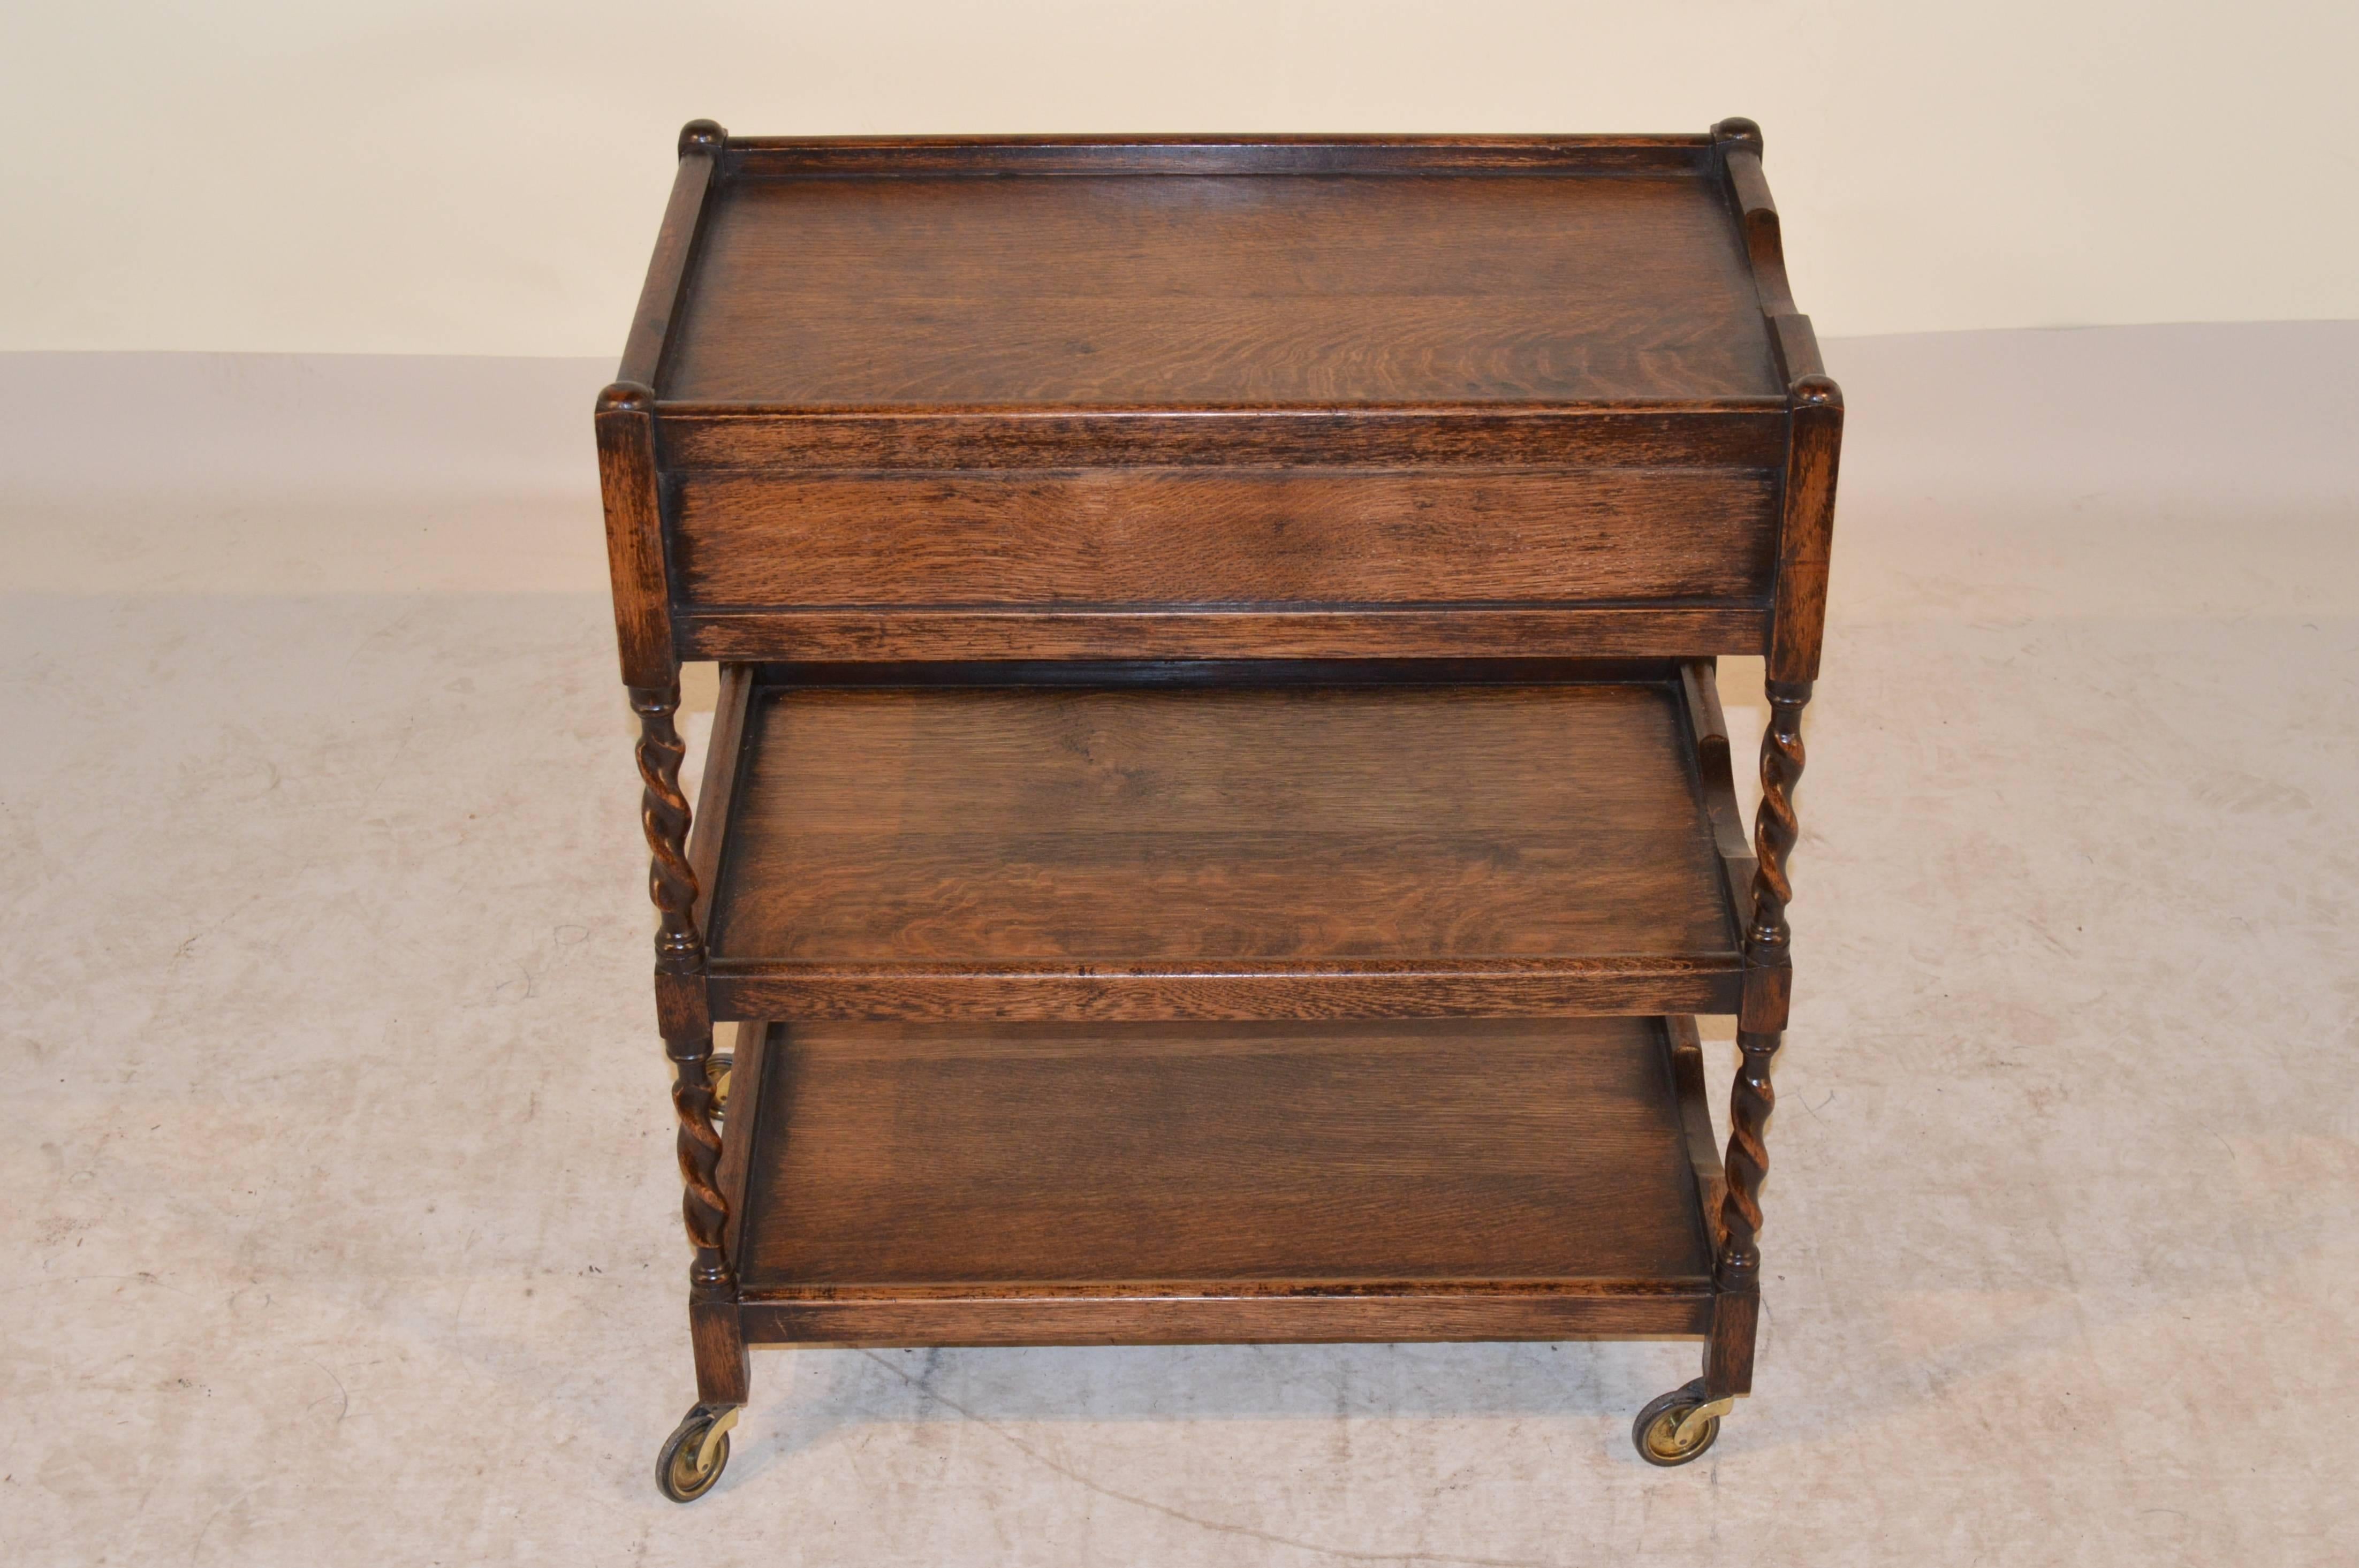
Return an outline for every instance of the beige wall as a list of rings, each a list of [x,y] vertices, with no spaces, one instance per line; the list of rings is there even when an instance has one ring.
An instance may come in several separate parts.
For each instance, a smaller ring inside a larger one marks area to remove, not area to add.
[[[1829,334],[2147,321],[2359,317],[2359,157],[2343,78],[2359,59],[2359,5],[1871,0],[1641,5],[1214,0],[1202,4],[854,4],[328,0],[175,5],[11,5],[0,25],[0,180],[10,242],[0,248],[0,348],[603,354],[617,349],[684,118],[708,113],[744,133],[1131,129],[1697,129],[1729,113],[1763,122],[1799,294]]]

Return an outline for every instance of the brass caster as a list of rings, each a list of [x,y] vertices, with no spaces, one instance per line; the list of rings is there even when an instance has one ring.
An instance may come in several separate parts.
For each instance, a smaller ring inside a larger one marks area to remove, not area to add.
[[[717,1120],[724,1117],[732,1083],[734,1056],[729,1054],[717,1054],[711,1057],[707,1070],[712,1096],[712,1117]]]
[[[693,1407],[663,1444],[657,1462],[656,1477],[659,1490],[670,1500],[683,1504],[698,1499],[716,1483],[728,1461],[730,1450],[729,1431],[739,1416],[740,1407],[712,1407],[701,1404]]]
[[[1674,1466],[1692,1462],[1711,1447],[1718,1434],[1721,1417],[1734,1408],[1734,1399],[1708,1400],[1705,1382],[1700,1378],[1648,1403],[1636,1416],[1632,1431],[1634,1444],[1642,1458],[1658,1466]]]

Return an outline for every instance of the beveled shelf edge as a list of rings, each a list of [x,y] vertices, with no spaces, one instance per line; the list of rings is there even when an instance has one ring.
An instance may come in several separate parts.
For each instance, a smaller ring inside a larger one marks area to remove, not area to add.
[[[683,157],[716,150],[722,169],[730,178],[1164,176],[1228,177],[1385,176],[1448,173],[1556,176],[1706,176],[1712,170],[1712,139],[1707,132],[1654,135],[1446,135],[1246,134],[725,137],[713,147],[683,146]]]
[[[748,1343],[879,1347],[901,1346],[1050,1346],[1549,1340],[1710,1333],[1715,1297],[1708,1282],[1690,1289],[1620,1293],[1498,1290],[1382,1294],[1298,1294],[1125,1296],[1029,1296],[982,1295],[787,1301],[747,1299],[736,1310]]]
[[[1250,1301],[1306,1299],[1334,1301],[1357,1299],[1582,1297],[1684,1298],[1711,1291],[1708,1274],[1655,1279],[1309,1279],[1214,1281],[1032,1281],[998,1284],[851,1284],[748,1287],[741,1293],[741,1304],[844,1304],[891,1302],[1010,1301]]]
[[[878,687],[912,688],[1035,687],[1224,688],[1238,687],[1378,686],[1406,688],[1462,687],[1669,684],[1683,680],[1686,661],[1664,658],[1568,658],[1522,655],[1467,658],[1241,659],[855,662],[766,661],[722,667],[754,671],[758,693]]]
[[[675,645],[682,659],[790,661],[1016,661],[1035,659],[1420,658],[1550,654],[1604,657],[1657,655],[1667,646],[1733,654],[1766,652],[1771,612],[1751,606],[1647,607],[1250,610],[1187,607],[948,609],[886,608],[677,612],[671,624]]]
[[[923,401],[873,403],[768,403],[722,398],[657,398],[659,412],[679,417],[745,418],[950,420],[971,417],[1037,421],[1082,418],[1136,422],[1160,419],[1189,420],[1199,424],[1252,418],[1292,421],[1325,419],[1456,420],[1517,418],[1600,419],[1619,416],[1725,416],[1783,412],[1788,405],[1782,394],[1731,394],[1709,396],[1568,400],[1482,400],[1463,402],[1206,402],[1164,403],[1051,401],[962,403]]]
[[[648,407],[660,427],[664,469],[717,470],[778,467],[934,469],[1130,465],[1382,467],[1449,465],[1782,469],[1786,457],[1788,409],[1784,395],[1641,404],[1151,406],[1022,405],[842,406],[664,400],[649,392]]]
[[[707,982],[715,1020],[1103,1022],[1136,1021],[1257,1021],[1475,1017],[1610,1016],[1735,1012],[1742,996],[1742,960],[1734,953],[1722,956],[1518,962],[1218,965],[1199,968],[1097,968],[1071,963],[963,967],[949,963],[858,965],[712,959]]]

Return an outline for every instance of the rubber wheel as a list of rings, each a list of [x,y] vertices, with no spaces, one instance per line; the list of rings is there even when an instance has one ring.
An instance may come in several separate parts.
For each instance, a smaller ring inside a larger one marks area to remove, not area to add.
[[[1642,1459],[1656,1465],[1669,1467],[1690,1463],[1710,1448],[1717,1438],[1721,1422],[1716,1415],[1705,1423],[1700,1434],[1685,1446],[1679,1445],[1672,1436],[1683,1416],[1708,1401],[1704,1380],[1699,1379],[1650,1402],[1636,1415],[1632,1427],[1633,1443]]]
[[[699,1471],[698,1465],[704,1437],[716,1418],[712,1414],[693,1411],[668,1438],[658,1454],[656,1468],[657,1486],[666,1498],[677,1503],[693,1502],[712,1488],[726,1467],[730,1453],[730,1438],[725,1433],[720,1438],[710,1471]]]

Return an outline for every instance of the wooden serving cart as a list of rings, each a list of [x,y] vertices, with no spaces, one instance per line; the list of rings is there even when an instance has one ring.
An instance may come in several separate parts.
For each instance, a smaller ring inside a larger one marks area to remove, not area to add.
[[[1644,136],[755,139],[693,122],[620,373],[595,412],[623,675],[640,721],[660,1029],[673,1066],[698,1401],[660,1452],[658,1485],[682,1501],[714,1485],[748,1389],[747,1346],[1701,1337],[1703,1375],[1638,1412],[1636,1448],[1656,1465],[1694,1459],[1752,1378],[1769,1068],[1788,1018],[1790,806],[1819,652],[1843,404],[1787,287],[1756,125],[1738,118],[1702,134]],[[1712,659],[1765,655],[1770,711],[1751,841],[1740,823]],[[682,661],[719,661],[721,695],[692,833],[675,720]],[[1695,1014],[1735,1014],[1741,1054],[1725,1153],[1714,1148]]]

